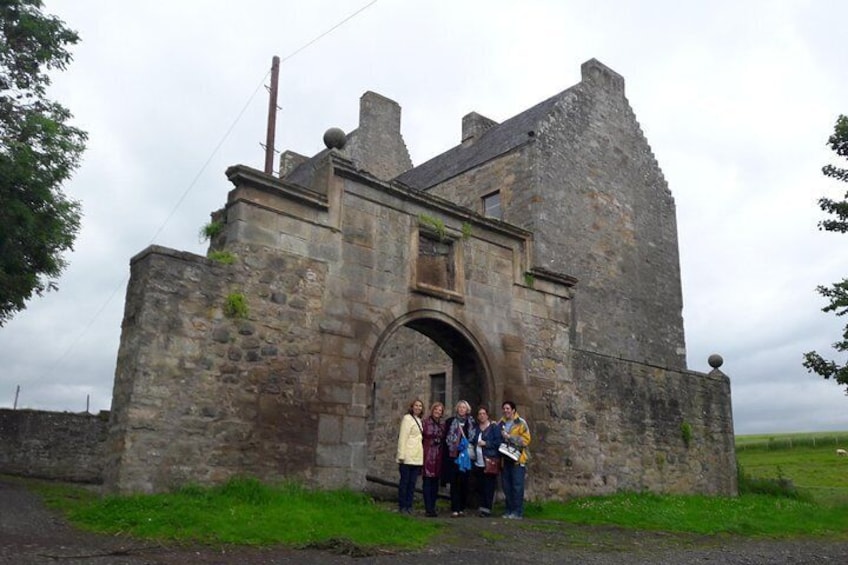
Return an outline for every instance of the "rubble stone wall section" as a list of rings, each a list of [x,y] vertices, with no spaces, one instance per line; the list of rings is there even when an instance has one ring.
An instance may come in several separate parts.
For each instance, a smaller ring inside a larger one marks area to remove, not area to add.
[[[102,483],[103,455],[109,413],[87,414],[41,411],[24,409],[20,410],[0,409],[0,473],[73,482]]]
[[[717,369],[708,374],[670,370],[583,351],[575,350],[573,354],[573,373],[565,379],[544,387],[533,387],[540,392],[533,399],[530,422],[533,435],[533,458],[529,465],[528,477],[535,495],[545,498],[603,494],[621,491],[649,491],[661,493],[691,493],[733,495],[737,494],[736,471],[729,379]]]
[[[316,312],[320,305],[327,270],[323,263],[254,245],[229,248],[240,260],[228,266],[195,255],[151,247],[133,259],[113,396],[113,411],[107,455],[105,483],[109,490],[125,492],[154,492],[190,482],[219,483],[233,475],[246,472],[263,479],[276,480],[283,476],[310,474],[315,457],[317,418],[303,408],[317,397],[317,371],[320,342]],[[227,314],[227,300],[242,295],[248,310],[243,316]]]

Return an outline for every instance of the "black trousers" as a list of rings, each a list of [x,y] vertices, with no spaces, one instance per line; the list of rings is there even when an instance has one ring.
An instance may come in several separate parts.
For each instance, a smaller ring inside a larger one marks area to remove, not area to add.
[[[468,496],[469,472],[464,472],[456,470],[451,478],[450,485],[451,512],[464,512],[467,506]]]

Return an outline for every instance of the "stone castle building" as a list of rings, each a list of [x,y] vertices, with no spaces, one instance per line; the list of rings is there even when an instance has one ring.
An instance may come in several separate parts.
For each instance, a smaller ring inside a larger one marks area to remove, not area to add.
[[[394,449],[399,418],[412,398],[490,405],[496,414],[502,399],[514,399],[534,434],[527,488],[532,496],[552,498],[627,490],[735,494],[736,475],[729,381],[717,368],[706,375],[686,368],[675,202],[625,95],[623,78],[594,59],[582,64],[582,82],[499,124],[474,112],[464,117],[459,145],[414,168],[400,132],[401,110],[396,103],[370,91],[361,98],[359,128],[348,134],[332,128],[324,135],[328,149],[310,157],[284,152],[279,177],[238,165],[226,170],[233,187],[222,210],[215,212],[209,258],[154,246],[132,258],[103,478],[112,492],[157,491],[188,482],[216,483],[238,473],[273,480],[290,477],[321,485],[365,488],[367,476],[395,479]]]

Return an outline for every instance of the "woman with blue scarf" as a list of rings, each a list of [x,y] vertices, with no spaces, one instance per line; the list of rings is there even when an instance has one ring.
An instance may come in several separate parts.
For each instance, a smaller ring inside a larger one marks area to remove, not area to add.
[[[468,487],[470,472],[473,462],[473,450],[469,449],[469,440],[474,437],[475,433],[474,421],[470,414],[471,410],[470,404],[466,400],[462,400],[457,403],[454,416],[448,419],[446,423],[446,430],[447,462],[443,465],[444,481],[450,483],[451,517],[459,517],[464,515],[468,499]]]

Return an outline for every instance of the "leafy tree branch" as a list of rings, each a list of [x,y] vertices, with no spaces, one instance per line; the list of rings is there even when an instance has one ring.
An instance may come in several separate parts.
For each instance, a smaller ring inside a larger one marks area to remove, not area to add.
[[[71,250],[80,226],[81,215],[79,202],[70,199],[62,192],[62,185],[79,165],[87,137],[85,132],[69,124],[71,113],[60,104],[46,98],[46,92],[50,82],[47,70],[64,70],[73,58],[67,48],[79,41],[78,35],[57,18],[43,14],[41,0],[5,0],[0,3],[0,203],[0,326],[4,325],[33,295],[57,288],[56,280],[67,264],[62,253]]]
[[[804,353],[803,366],[810,372],[817,374],[826,379],[834,379],[839,385],[846,385],[846,393],[848,393],[848,364],[825,358],[815,351]],[[818,202],[821,209],[826,213],[834,217],[820,221],[818,225],[820,230],[842,233],[848,232],[848,191],[842,201],[823,197]],[[848,279],[844,279],[840,282],[834,283],[830,287],[820,286],[815,290],[830,302],[821,310],[826,313],[833,312],[837,316],[844,316],[848,311]],[[828,146],[840,157],[848,159],[848,117],[840,115],[836,122],[833,134],[828,138]],[[822,170],[824,175],[842,182],[848,182],[848,169],[827,164]],[[845,354],[848,350],[848,326],[847,324],[840,340],[831,345],[837,353]]]

